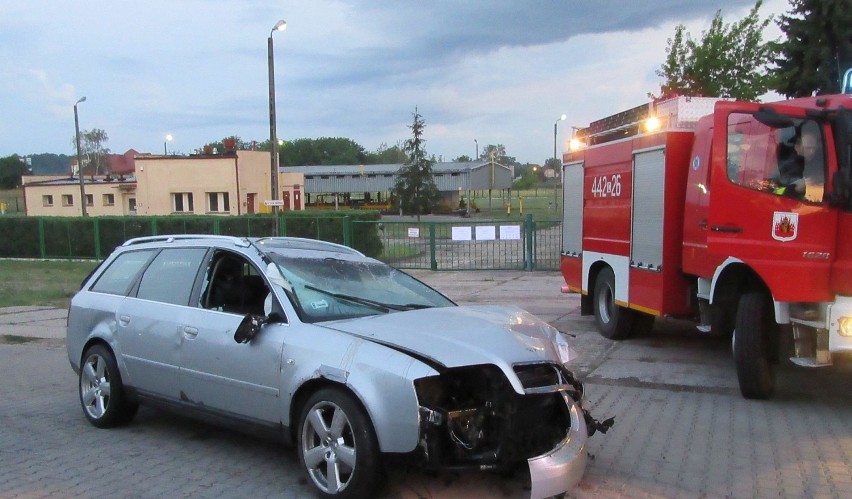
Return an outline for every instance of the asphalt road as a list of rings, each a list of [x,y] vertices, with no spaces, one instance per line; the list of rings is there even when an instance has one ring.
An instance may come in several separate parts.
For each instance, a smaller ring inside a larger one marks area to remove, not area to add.
[[[616,416],[616,425],[607,435],[595,435],[589,442],[590,461],[584,479],[570,497],[852,497],[852,394],[849,367],[811,370],[780,366],[778,395],[771,401],[746,401],[739,396],[728,340],[700,335],[687,323],[659,319],[650,334],[616,343],[599,337],[590,318],[579,316],[579,296],[560,294],[561,277],[556,272],[417,272],[418,276],[460,303],[511,303],[520,305],[576,338],[571,339],[578,354],[573,367],[583,376],[591,410],[598,418]],[[143,407],[129,426],[101,431],[86,423],[78,402],[75,377],[68,364],[64,346],[64,312],[55,310],[0,309],[0,498],[83,497],[313,497],[299,470],[294,451],[277,443]],[[429,474],[392,464],[383,496],[389,498],[468,497],[527,497],[530,489],[523,476],[504,477],[483,472]]]

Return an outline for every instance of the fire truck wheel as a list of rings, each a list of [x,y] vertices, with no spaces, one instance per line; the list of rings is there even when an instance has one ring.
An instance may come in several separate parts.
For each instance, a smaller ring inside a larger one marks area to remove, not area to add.
[[[740,298],[736,317],[733,341],[734,357],[741,394],[747,399],[767,399],[772,396],[774,389],[774,375],[772,365],[772,334],[774,327],[774,319],[769,301],[763,292],[750,292],[743,294]]]
[[[614,274],[611,268],[605,267],[598,275],[595,281],[593,304],[594,313],[600,334],[609,339],[616,340],[625,339],[630,335],[633,323],[634,315],[632,310],[617,305],[615,301],[615,281]]]

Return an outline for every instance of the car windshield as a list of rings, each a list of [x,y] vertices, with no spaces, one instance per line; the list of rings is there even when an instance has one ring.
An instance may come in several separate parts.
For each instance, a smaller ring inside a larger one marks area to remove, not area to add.
[[[286,282],[285,286],[305,322],[314,322],[334,320],[425,308],[454,306],[453,302],[414,278],[381,262],[344,259],[336,257],[296,257],[270,253],[270,257],[277,266]]]

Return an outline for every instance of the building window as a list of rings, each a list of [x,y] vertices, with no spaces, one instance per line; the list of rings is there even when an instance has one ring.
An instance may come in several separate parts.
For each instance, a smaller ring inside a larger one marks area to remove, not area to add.
[[[208,212],[230,212],[229,197],[229,192],[207,192],[208,202]]]
[[[73,196],[69,194],[65,194],[67,195],[62,195],[62,205],[65,206],[73,206]]]
[[[193,205],[193,197],[192,193],[172,193],[173,201],[173,212],[194,212]]]
[[[92,194],[86,194],[85,197],[86,202],[86,206],[93,206],[94,203]]]
[[[114,206],[115,202],[115,195],[113,194],[103,194],[103,205],[106,206]]]
[[[43,206],[48,207],[52,207],[53,205],[53,196],[51,195],[44,195],[42,196]]]
[[[134,198],[129,198],[128,201],[128,209],[129,213],[134,214],[136,213],[137,207],[136,199]]]

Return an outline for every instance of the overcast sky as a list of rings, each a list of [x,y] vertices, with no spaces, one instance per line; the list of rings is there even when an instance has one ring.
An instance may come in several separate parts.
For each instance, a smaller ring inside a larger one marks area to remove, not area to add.
[[[307,1],[239,0],[82,0],[6,0],[0,14],[0,157],[48,152],[73,154],[74,104],[83,95],[88,99],[78,106],[81,129],[106,129],[111,150],[162,153],[165,135],[174,135],[168,149],[188,154],[205,144],[232,135],[259,141],[269,139],[267,38],[277,19],[287,20],[287,30],[274,35],[278,138],[348,137],[371,151],[407,139],[415,105],[425,119],[426,151],[447,160],[463,155],[475,156],[475,145],[505,144],[507,153],[522,162],[541,163],[553,155],[553,124],[563,112],[568,118],[558,126],[560,155],[572,126],[583,126],[600,117],[647,102],[646,94],[659,90],[660,79],[654,73],[665,57],[666,41],[680,22],[697,38],[719,8],[728,23],[744,16],[755,0],[488,0]],[[765,16],[789,11],[787,0],[767,0],[760,12]]]

